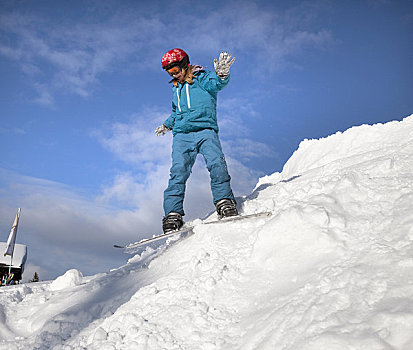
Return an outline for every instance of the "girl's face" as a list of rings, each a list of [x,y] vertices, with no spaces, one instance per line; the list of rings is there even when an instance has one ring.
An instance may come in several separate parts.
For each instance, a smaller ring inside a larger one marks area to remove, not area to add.
[[[168,70],[167,71],[169,75],[176,79],[180,82],[183,82],[185,78],[185,76],[186,70],[179,67],[180,66],[176,66],[174,67],[173,67]]]

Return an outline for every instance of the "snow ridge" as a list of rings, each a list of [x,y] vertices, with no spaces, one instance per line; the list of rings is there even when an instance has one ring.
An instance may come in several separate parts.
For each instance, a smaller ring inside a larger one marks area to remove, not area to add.
[[[150,247],[131,258],[128,264],[112,271],[88,277],[72,271],[58,281],[0,288],[0,349],[243,349],[328,350],[361,349],[377,350],[392,349],[408,350],[413,348],[413,209],[413,114],[400,122],[355,127],[319,140],[304,140],[286,164],[282,172],[261,178],[252,194],[240,200],[240,211],[246,214],[269,210],[273,212],[272,217],[210,226],[197,225],[195,234],[184,239]]]

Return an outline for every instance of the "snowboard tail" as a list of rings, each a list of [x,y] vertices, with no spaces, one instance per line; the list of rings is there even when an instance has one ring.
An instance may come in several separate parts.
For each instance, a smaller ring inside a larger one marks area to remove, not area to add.
[[[194,226],[190,226],[186,227],[184,225],[184,227],[178,230],[166,233],[166,234],[157,235],[151,238],[141,240],[141,241],[129,244],[125,246],[118,245],[114,245],[115,248],[123,248],[121,249],[133,248],[145,245],[149,243],[157,241],[166,238],[182,233],[187,232],[193,229]]]

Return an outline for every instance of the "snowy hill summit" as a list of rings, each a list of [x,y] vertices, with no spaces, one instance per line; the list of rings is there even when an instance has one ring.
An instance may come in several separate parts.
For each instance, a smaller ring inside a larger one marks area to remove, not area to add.
[[[112,271],[84,278],[78,270],[71,270],[54,281],[0,288],[0,349],[137,349],[308,350],[334,350],[363,349],[370,350],[413,350],[413,114],[399,122],[360,126],[317,140],[304,140],[280,172],[261,178],[252,194],[238,201],[240,212],[246,214],[263,211],[272,211],[272,217],[212,225],[197,225],[189,237],[141,251],[132,257],[126,265]]]

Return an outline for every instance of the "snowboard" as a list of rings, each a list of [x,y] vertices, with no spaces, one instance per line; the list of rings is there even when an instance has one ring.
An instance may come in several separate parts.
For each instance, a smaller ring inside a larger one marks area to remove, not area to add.
[[[163,234],[153,236],[152,238],[144,239],[138,242],[127,244],[129,245],[119,245],[115,244],[114,247],[117,248],[126,249],[140,247],[156,241],[191,231],[195,226],[200,225],[210,225],[231,222],[239,221],[251,218],[269,217],[273,214],[270,212],[261,212],[259,213],[249,214],[245,215],[241,215],[229,217],[218,220],[209,221],[198,224],[185,224],[181,229]]]

